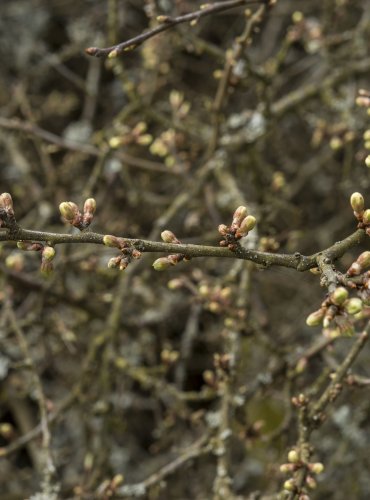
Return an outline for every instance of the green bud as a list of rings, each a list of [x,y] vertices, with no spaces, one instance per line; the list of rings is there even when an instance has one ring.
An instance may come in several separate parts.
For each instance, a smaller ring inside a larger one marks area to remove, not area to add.
[[[365,164],[369,169],[370,167],[370,155],[368,155],[365,159]]]
[[[356,213],[360,213],[363,211],[364,207],[364,199],[361,193],[357,192],[356,192],[351,195],[350,201],[352,208]]]
[[[310,314],[306,319],[306,324],[309,326],[317,326],[321,324],[323,319],[325,315],[325,311],[322,309],[320,309]]]
[[[370,209],[366,209],[363,215],[363,222],[366,224],[370,224]],[[370,159],[370,156],[369,157]]]
[[[299,461],[299,455],[297,451],[298,450],[293,449],[289,451],[288,456],[288,461],[291,463],[298,463]]]
[[[337,287],[333,293],[332,293],[330,298],[332,303],[338,306],[342,305],[347,299],[349,294],[345,287]]]
[[[356,314],[362,310],[363,304],[360,298],[351,298],[346,302],[344,306],[347,313],[351,315],[352,315]]]
[[[153,268],[157,271],[162,271],[166,270],[172,266],[175,265],[170,262],[167,257],[161,257],[163,258],[158,258],[153,264]]]
[[[46,246],[42,251],[42,258],[49,262],[53,260],[55,256],[56,253],[54,248],[50,246]]]
[[[294,491],[296,488],[295,483],[293,479],[288,479],[288,480],[284,482],[283,487],[284,490],[290,491]]]
[[[119,238],[113,235],[105,235],[103,238],[103,242],[105,246],[112,247],[121,249],[124,248],[126,245],[126,243],[124,239],[123,238]]]
[[[255,227],[256,224],[256,220],[254,216],[250,215],[248,215],[248,216],[244,218],[240,225],[240,227],[236,234],[237,237],[241,237],[244,236]]]
[[[72,222],[78,214],[79,212],[78,206],[75,203],[71,202],[63,202],[59,205],[59,209],[61,214],[63,218],[69,222]]]
[[[121,255],[117,257],[112,257],[108,262],[108,268],[113,269],[117,268],[119,267],[121,262],[122,257]]]
[[[285,474],[288,473],[292,472],[294,469],[294,465],[290,463],[285,463],[287,464],[282,464],[279,469],[280,469],[280,472]]]
[[[323,464],[318,462],[319,463],[314,463],[310,464],[310,467],[309,467],[312,473],[317,474],[321,474],[324,470],[324,466]]]

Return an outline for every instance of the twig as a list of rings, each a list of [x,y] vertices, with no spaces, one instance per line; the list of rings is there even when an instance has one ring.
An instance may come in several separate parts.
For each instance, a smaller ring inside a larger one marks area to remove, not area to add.
[[[228,1],[218,2],[213,4],[207,3],[201,9],[178,17],[160,16],[160,18],[164,18],[162,23],[158,26],[128,40],[116,45],[106,48],[90,47],[85,49],[86,54],[97,57],[115,57],[126,51],[129,51],[134,49],[150,38],[179,24],[187,22],[196,21],[203,17],[211,15],[242,6],[262,3],[264,0],[226,0]]]
[[[180,253],[188,257],[203,257],[236,258],[250,261],[266,267],[273,266],[279,266],[291,268],[301,271],[306,271],[317,266],[317,260],[322,254],[329,255],[331,260],[336,260],[351,248],[361,243],[365,237],[365,230],[359,229],[343,240],[320,252],[309,256],[304,256],[298,253],[292,254],[281,254],[264,252],[246,249],[241,246],[234,252],[222,247],[190,244],[177,244],[158,242],[138,239],[124,238],[127,243],[141,252],[147,252]],[[0,235],[0,241],[26,241],[47,242],[52,245],[66,243],[103,244],[104,235],[92,232],[84,232],[77,234],[62,234],[29,230],[18,227],[11,231],[7,231]]]
[[[205,454],[209,453],[212,449],[212,445],[208,444],[209,436],[207,435],[202,437],[191,446],[183,451],[178,457],[168,464],[163,467],[143,481],[142,482],[130,485],[125,485],[120,488],[116,494],[117,498],[132,498],[145,496],[149,488],[159,483],[167,477],[173,474],[178,470],[186,463]]]

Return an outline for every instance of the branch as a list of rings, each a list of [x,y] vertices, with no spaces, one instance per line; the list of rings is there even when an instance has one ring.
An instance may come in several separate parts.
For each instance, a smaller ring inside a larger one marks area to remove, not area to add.
[[[145,41],[179,24],[187,22],[197,22],[200,18],[218,13],[238,7],[246,5],[265,3],[270,4],[270,0],[229,0],[212,4],[206,3],[199,10],[180,16],[173,18],[169,16],[158,16],[157,20],[162,21],[158,26],[128,40],[118,44],[106,48],[90,47],[85,49],[86,54],[97,57],[107,57],[111,58],[116,57],[124,52],[129,51],[134,49]]]
[[[310,256],[304,256],[299,253],[291,254],[277,254],[246,249],[240,246],[234,251],[222,247],[191,244],[177,244],[151,241],[139,239],[124,238],[125,242],[133,248],[141,252],[160,252],[168,254],[182,254],[189,258],[198,257],[235,258],[251,261],[256,264],[266,267],[279,266],[291,268],[301,271],[306,271],[317,266],[317,257],[324,255],[329,255],[331,260],[336,260],[351,248],[361,243],[365,237],[364,229],[359,229],[343,240],[324,250]],[[19,228],[14,231],[8,231],[0,235],[0,241],[23,241],[46,242],[52,246],[64,243],[103,244],[104,235],[92,232],[83,232],[76,234],[60,234]]]

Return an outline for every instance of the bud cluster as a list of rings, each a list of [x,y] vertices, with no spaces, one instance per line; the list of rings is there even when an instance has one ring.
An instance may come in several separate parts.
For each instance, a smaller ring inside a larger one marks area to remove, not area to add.
[[[247,236],[250,231],[254,228],[256,224],[256,220],[254,216],[248,214],[247,208],[244,206],[239,206],[234,213],[231,225],[229,226],[222,224],[218,226],[218,232],[222,235],[223,239],[220,243],[220,246],[228,247],[230,250],[235,251],[238,245],[238,242],[242,237]]]
[[[16,221],[14,211],[12,198],[9,193],[2,193],[0,196],[0,227],[7,228],[14,228],[16,225]]]
[[[316,481],[313,476],[314,475],[321,474],[324,470],[324,465],[319,462],[313,463],[309,463],[301,458],[301,454],[299,449],[293,448],[288,453],[287,460],[288,458],[288,463],[285,463],[280,466],[280,472],[286,474],[293,474],[300,469],[305,468],[307,472],[305,479],[305,486],[311,489],[315,489],[317,485]],[[283,486],[284,490],[291,491],[297,491],[297,486],[294,477],[292,477],[285,481]],[[300,495],[299,498],[303,498],[306,493],[304,487],[299,491]]]
[[[354,211],[354,215],[359,222],[358,227],[366,230],[366,234],[370,236],[370,208],[365,209],[365,204],[364,199],[361,193],[356,192],[351,195],[350,201],[352,208]]]
[[[103,242],[106,246],[119,249],[121,253],[117,256],[110,259],[108,263],[108,268],[113,268],[118,269],[122,271],[126,269],[131,261],[139,259],[141,256],[141,252],[135,248],[131,246],[129,242],[122,238],[111,235],[105,235],[103,238]]]
[[[201,282],[198,288],[198,299],[204,303],[205,309],[213,313],[218,314],[224,312],[230,313],[233,317],[237,314],[235,310],[232,310],[232,290],[230,286],[222,287],[219,285],[212,286],[204,282]]]
[[[41,256],[41,265],[40,270],[43,275],[47,277],[52,273],[53,269],[53,261],[56,254],[55,250],[52,246],[41,244],[43,243],[36,242],[22,241],[18,241],[17,246],[20,250],[27,251],[35,251],[40,252]]]
[[[191,257],[188,257],[182,254],[172,254],[167,256],[156,259],[153,264],[153,268],[157,271],[162,271],[166,270],[182,261],[189,261]],[[169,230],[164,230],[161,234],[161,238],[165,243],[174,244],[179,244],[181,243],[177,238],[173,232]]]
[[[112,149],[116,149],[122,146],[125,146],[129,144],[135,144],[143,146],[149,145],[153,140],[152,135],[146,133],[147,129],[147,125],[145,122],[141,121],[134,126],[131,130],[127,128],[123,128],[121,135],[114,136],[109,139],[109,145]]]
[[[94,198],[90,198],[85,201],[83,209],[83,213],[80,212],[78,205],[71,201],[67,202],[63,202],[59,205],[59,209],[62,216],[65,221],[82,231],[87,228],[91,224],[94,214],[96,210],[96,202]]]
[[[309,315],[306,319],[306,324],[309,326],[317,326],[321,325],[325,328],[328,328],[333,320],[339,328],[339,334],[352,334],[353,329],[351,324],[348,320],[348,315],[354,316],[361,312],[363,307],[363,303],[361,299],[357,297],[349,298],[349,291],[344,287],[340,286],[335,289],[322,303],[320,308]]]

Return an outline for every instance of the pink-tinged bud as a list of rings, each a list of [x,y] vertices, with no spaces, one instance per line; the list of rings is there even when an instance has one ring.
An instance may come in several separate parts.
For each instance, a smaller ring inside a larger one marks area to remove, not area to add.
[[[218,231],[222,236],[226,236],[229,232],[229,227],[224,224],[220,224],[218,227]]]
[[[330,297],[332,303],[338,306],[342,305],[347,299],[349,294],[345,287],[337,287]]]
[[[129,261],[127,259],[123,258],[121,258],[119,266],[119,270],[122,271],[123,271],[128,267]]]
[[[135,249],[133,249],[131,253],[132,258],[136,260],[140,258],[142,254],[139,250]]]
[[[356,192],[351,195],[350,202],[353,210],[357,213],[362,213],[364,209],[364,199],[361,193],[357,192]]]
[[[317,487],[317,483],[315,479],[311,476],[308,475],[306,478],[306,482],[307,486],[311,489],[315,489]]]
[[[351,298],[346,302],[344,306],[347,313],[351,315],[354,315],[358,313],[362,310],[363,304],[360,298]]]
[[[359,265],[357,261],[356,261],[352,263],[350,267],[347,271],[347,275],[350,276],[356,276],[360,274],[361,274],[362,270],[361,266]]]
[[[366,251],[362,253],[361,253],[359,257],[357,258],[357,262],[361,267],[363,271],[369,267],[370,267],[370,251]]]
[[[91,224],[96,208],[96,203],[95,199],[91,198],[90,198],[85,201],[84,206],[84,211],[82,220],[82,224],[80,229],[86,228]]]
[[[360,107],[366,107],[364,108],[370,107],[370,98],[365,96],[360,96],[356,98],[356,105]]]
[[[157,271],[162,271],[166,270],[172,266],[175,265],[166,257],[161,257],[163,258],[158,258],[153,264],[153,268]]]
[[[122,258],[121,254],[120,256],[116,257],[112,257],[108,262],[108,268],[118,268],[120,265]]]
[[[53,263],[50,261],[42,259],[40,270],[45,277],[49,277],[52,274],[53,270]]]
[[[96,210],[96,202],[94,198],[90,198],[86,200],[84,204],[84,213],[87,213],[94,214]]]
[[[246,207],[244,206],[239,206],[235,211],[233,215],[232,225],[236,227],[239,227],[244,218],[248,215],[248,212]]]
[[[313,463],[309,465],[309,468],[312,473],[317,474],[321,474],[324,470],[324,466],[323,464],[318,462],[319,463]]]
[[[366,209],[364,212],[363,217],[363,223],[366,224],[370,224],[370,209]],[[370,159],[370,154],[369,157]]]
[[[2,193],[0,196],[0,207],[5,209],[6,211],[10,213],[14,213],[13,208],[13,203],[11,195],[8,193]]]
[[[322,309],[320,309],[310,314],[306,319],[306,324],[309,326],[318,326],[323,323],[322,322],[325,315],[325,311]]]
[[[180,242],[172,231],[168,230],[164,230],[161,234],[161,236],[162,240],[166,243],[179,244]]]
[[[287,464],[282,464],[279,469],[280,469],[280,472],[286,474],[294,471],[295,469],[295,465],[291,463],[285,463]]]
[[[43,249],[44,248],[42,244],[41,243],[22,241],[18,241],[17,243],[17,247],[22,250],[25,251],[39,251]]]
[[[254,228],[256,224],[256,220],[254,216],[250,215],[246,216],[241,223],[239,228],[236,234],[236,237],[240,238],[248,234],[248,232],[252,230]]]
[[[122,238],[117,237],[113,235],[105,235],[103,238],[103,242],[105,246],[122,249],[128,246],[126,241]]]
[[[45,246],[42,251],[42,258],[49,262],[53,260],[55,256],[56,253],[54,248],[50,246]]]
[[[75,203],[71,202],[63,202],[59,205],[59,209],[62,216],[65,220],[72,223],[79,214],[79,209],[78,207]]]
[[[288,461],[291,463],[298,463],[300,459],[299,460],[299,455],[297,451],[298,450],[293,449],[289,451],[288,456]]]

